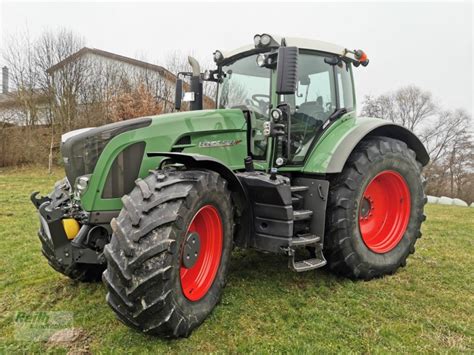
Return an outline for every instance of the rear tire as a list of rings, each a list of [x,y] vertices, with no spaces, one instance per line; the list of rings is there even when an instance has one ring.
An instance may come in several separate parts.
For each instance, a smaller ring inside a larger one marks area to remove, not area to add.
[[[108,289],[107,302],[122,322],[131,327],[147,333],[167,337],[178,337],[187,336],[206,319],[219,300],[224,286],[232,247],[233,225],[233,209],[226,181],[213,171],[199,170],[178,171],[172,170],[155,171],[144,180],[138,179],[134,190],[123,198],[124,206],[118,217],[111,224],[114,232],[110,243],[105,248],[104,252],[108,265],[103,275],[103,280]],[[192,234],[197,234],[201,248],[195,250],[197,257],[192,265],[186,263],[184,258],[189,252]]]
[[[421,237],[421,224],[426,218],[422,211],[427,200],[423,190],[422,165],[416,159],[415,153],[402,141],[385,137],[373,137],[361,142],[350,156],[341,174],[337,175],[331,182],[328,205],[325,243],[324,250],[330,270],[338,274],[354,279],[370,279],[393,273],[401,266],[405,266],[407,257],[415,251],[416,240]]]

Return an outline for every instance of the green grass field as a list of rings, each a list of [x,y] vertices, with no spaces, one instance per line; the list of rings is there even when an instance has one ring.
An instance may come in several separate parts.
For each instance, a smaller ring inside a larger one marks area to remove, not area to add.
[[[118,351],[139,353],[146,352],[365,352],[373,353],[384,352],[474,352],[474,209],[448,206],[428,206],[422,239],[417,242],[415,254],[410,257],[407,266],[393,276],[368,282],[356,282],[336,277],[324,270],[299,274],[289,271],[284,256],[264,255],[249,251],[234,251],[228,283],[221,302],[209,318],[187,339],[169,341],[147,336],[131,330],[120,323],[105,302],[105,290],[101,283],[85,284],[73,282],[51,269],[41,254],[39,241],[36,235],[39,222],[28,195],[35,189],[46,194],[63,174],[59,169],[52,176],[39,169],[0,170],[0,353],[31,351],[40,352],[47,350],[60,353],[71,351],[112,352]],[[82,334],[75,342],[59,345],[55,343],[23,341],[18,340],[16,316],[18,311],[28,313],[35,311],[72,311],[74,325]]]

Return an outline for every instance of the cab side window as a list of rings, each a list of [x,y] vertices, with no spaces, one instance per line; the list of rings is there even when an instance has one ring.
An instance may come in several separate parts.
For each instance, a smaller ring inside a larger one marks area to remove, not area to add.
[[[287,95],[284,100],[292,106],[291,129],[291,162],[298,163],[303,161],[313,141],[321,130],[324,124],[336,108],[336,94],[334,78],[334,69],[332,65],[325,63],[325,56],[318,54],[300,53],[298,64],[298,83],[297,92],[293,95]]]
[[[337,81],[338,92],[339,102],[339,108],[345,108],[349,111],[355,108],[354,95],[352,80],[352,74],[350,65],[342,61],[341,66],[335,66]]]

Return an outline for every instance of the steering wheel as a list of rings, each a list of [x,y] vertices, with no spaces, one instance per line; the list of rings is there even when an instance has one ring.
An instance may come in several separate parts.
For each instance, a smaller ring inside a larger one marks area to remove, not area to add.
[[[254,102],[256,102],[259,108],[262,113],[266,113],[267,110],[270,102],[270,96],[265,94],[255,94],[251,97]]]
[[[265,94],[254,94],[251,99],[260,104],[261,102],[268,103],[270,100],[270,96]],[[266,100],[262,100],[262,99],[268,99]],[[258,98],[263,98],[261,99]]]
[[[261,94],[255,94],[253,95],[252,95],[250,100],[249,98],[245,99],[245,103],[250,109],[263,115],[266,115],[269,105],[270,99],[269,95]],[[269,100],[267,101],[263,100],[265,99]],[[258,99],[261,98],[263,99]]]

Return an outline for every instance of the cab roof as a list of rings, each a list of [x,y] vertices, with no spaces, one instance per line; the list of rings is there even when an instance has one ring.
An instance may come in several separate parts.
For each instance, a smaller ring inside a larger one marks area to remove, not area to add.
[[[270,35],[277,43],[281,44],[283,39],[287,46],[296,47],[300,49],[305,49],[318,51],[328,53],[334,54],[346,57],[352,60],[355,60],[353,53],[347,52],[345,47],[340,46],[336,44],[331,43],[312,39],[301,38],[295,37],[283,37],[275,35]],[[222,52],[224,59],[232,57],[237,54],[253,50],[256,48],[254,44],[250,44],[238,48],[233,50]]]

